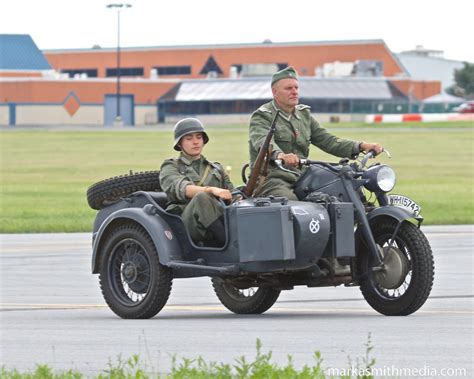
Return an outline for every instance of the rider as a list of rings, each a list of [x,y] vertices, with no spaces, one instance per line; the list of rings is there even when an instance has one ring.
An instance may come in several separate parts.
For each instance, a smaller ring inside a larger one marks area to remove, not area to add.
[[[294,68],[290,66],[275,73],[272,77],[271,85],[273,100],[263,105],[253,113],[250,120],[249,137],[250,162],[253,167],[260,148],[267,135],[276,112],[280,110],[276,125],[276,130],[273,137],[271,158],[283,161],[285,165],[295,171],[300,172],[299,167],[300,160],[308,157],[310,143],[326,152],[341,157],[354,158],[358,153],[373,150],[378,154],[384,150],[379,143],[370,143],[339,138],[331,134],[312,117],[310,107],[299,103],[299,88],[297,74]],[[294,174],[280,170],[270,165],[268,174],[262,183],[258,185],[255,195],[260,196],[274,195],[286,197],[291,200],[297,200],[293,188],[298,176]]]
[[[174,149],[180,152],[179,157],[165,160],[160,169],[160,183],[163,191],[167,194],[169,202],[166,210],[171,213],[180,214],[186,227],[194,241],[205,241],[215,240],[222,246],[225,242],[225,232],[223,218],[223,207],[219,199],[226,201],[231,200],[231,191],[234,187],[220,163],[208,161],[202,154],[203,147],[210,140],[201,121],[195,118],[186,118],[179,121],[174,128]]]

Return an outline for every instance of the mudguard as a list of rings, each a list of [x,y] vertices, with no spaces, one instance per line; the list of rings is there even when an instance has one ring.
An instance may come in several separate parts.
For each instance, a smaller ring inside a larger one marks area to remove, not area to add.
[[[176,237],[167,223],[153,212],[146,212],[144,208],[128,208],[121,209],[111,214],[102,224],[95,236],[93,245],[92,264],[92,273],[95,274],[99,272],[100,251],[102,243],[103,236],[114,223],[119,220],[132,220],[138,223],[147,231],[154,243],[159,256],[159,260],[162,265],[166,265],[171,260],[180,258],[181,254],[181,247]]]
[[[408,212],[400,208],[392,206],[384,206],[375,209],[366,215],[369,222],[371,222],[375,219],[381,217],[389,217],[394,219],[400,222],[415,217]]]

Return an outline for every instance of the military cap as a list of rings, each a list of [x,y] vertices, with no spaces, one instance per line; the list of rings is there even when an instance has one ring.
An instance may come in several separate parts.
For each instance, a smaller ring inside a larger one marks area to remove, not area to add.
[[[173,146],[175,150],[180,151],[181,149],[178,144],[182,137],[188,134],[198,132],[203,134],[204,145],[210,140],[206,132],[202,123],[199,119],[193,118],[184,118],[176,123],[174,130],[174,146]]]
[[[271,84],[272,85],[278,81],[282,79],[289,78],[298,79],[296,71],[292,66],[289,66],[273,74]]]

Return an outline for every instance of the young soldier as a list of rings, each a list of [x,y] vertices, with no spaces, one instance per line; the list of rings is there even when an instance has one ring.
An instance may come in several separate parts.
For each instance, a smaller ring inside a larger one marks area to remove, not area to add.
[[[222,246],[225,242],[225,232],[223,220],[223,210],[219,198],[226,201],[231,200],[231,192],[233,185],[220,163],[208,161],[202,154],[203,146],[210,141],[201,121],[195,118],[186,118],[179,121],[174,128],[174,149],[181,152],[178,158],[169,159],[164,161],[160,170],[160,182],[163,190],[168,196],[169,202],[166,210],[172,213],[181,214],[184,223],[193,240],[206,242],[212,240],[218,241]]]
[[[378,154],[384,150],[378,143],[369,143],[338,138],[332,135],[311,116],[310,106],[299,104],[299,86],[296,72],[293,67],[288,67],[272,75],[271,85],[273,97],[272,101],[263,105],[251,115],[249,137],[250,162],[252,168],[258,153],[259,149],[268,133],[272,121],[276,111],[280,110],[276,125],[276,129],[272,142],[272,158],[281,160],[294,171],[299,171],[299,161],[308,157],[310,143],[326,152],[339,157],[353,158],[360,152],[373,150]],[[298,176],[278,169],[270,165],[268,174],[262,185],[258,185],[256,195],[261,196],[273,195],[278,196],[284,196],[292,200],[297,200],[293,188]]]

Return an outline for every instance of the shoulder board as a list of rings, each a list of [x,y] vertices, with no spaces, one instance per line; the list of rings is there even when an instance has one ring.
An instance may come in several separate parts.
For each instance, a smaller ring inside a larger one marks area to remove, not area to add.
[[[311,107],[307,105],[303,104],[298,104],[296,107],[297,110],[300,110],[311,109]]]
[[[270,113],[274,112],[273,111],[273,106],[272,108],[271,103],[267,103],[262,105],[253,113],[261,112]]]

